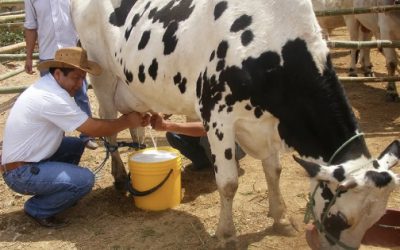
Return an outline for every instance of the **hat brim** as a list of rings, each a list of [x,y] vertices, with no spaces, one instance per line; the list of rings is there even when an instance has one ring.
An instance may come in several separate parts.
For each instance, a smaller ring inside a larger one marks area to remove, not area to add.
[[[60,61],[54,60],[48,60],[42,62],[38,64],[37,68],[40,70],[46,70],[50,68],[75,68],[80,69],[86,72],[96,76],[101,75],[102,71],[101,67],[96,63],[91,61],[88,61],[88,65],[85,67],[81,65],[77,65]]]

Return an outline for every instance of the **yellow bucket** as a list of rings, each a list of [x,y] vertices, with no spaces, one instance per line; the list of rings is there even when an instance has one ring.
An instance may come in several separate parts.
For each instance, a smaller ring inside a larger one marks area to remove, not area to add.
[[[132,153],[129,157],[128,166],[129,164],[131,184],[128,185],[131,193],[134,197],[135,205],[139,208],[146,210],[159,211],[175,207],[181,203],[181,157],[179,152],[171,147],[158,147],[157,150],[170,158],[167,159],[158,157],[158,154],[155,154],[155,148],[149,148]]]

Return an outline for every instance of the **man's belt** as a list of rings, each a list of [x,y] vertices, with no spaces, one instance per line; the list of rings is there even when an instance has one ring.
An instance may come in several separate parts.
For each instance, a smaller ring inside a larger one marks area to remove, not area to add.
[[[13,163],[9,163],[2,165],[0,165],[0,171],[2,174],[8,171],[11,171],[17,168],[27,164],[27,162],[11,162]]]

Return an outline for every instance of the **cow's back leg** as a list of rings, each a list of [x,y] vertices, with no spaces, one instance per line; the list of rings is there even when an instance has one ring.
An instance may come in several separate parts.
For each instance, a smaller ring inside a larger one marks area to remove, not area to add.
[[[271,154],[269,158],[262,160],[262,163],[267,183],[268,188],[268,192],[269,212],[268,216],[274,219],[273,229],[277,232],[285,235],[292,236],[296,234],[296,231],[293,226],[289,218],[286,213],[286,206],[282,196],[279,184],[281,171],[281,166],[279,162],[279,157],[278,153],[274,153],[276,154]]]
[[[91,80],[94,91],[99,103],[99,114],[100,118],[107,119],[116,119],[118,115],[117,109],[114,102],[114,97],[115,85],[117,82],[116,78],[106,71],[104,71],[100,77],[91,76]],[[116,189],[121,191],[125,191],[126,189],[127,178],[128,176],[126,171],[122,160],[118,151],[117,144],[117,134],[112,136],[106,137],[107,142],[112,146],[115,146],[116,150],[111,152],[112,163],[112,167],[111,172],[115,180],[114,184]]]

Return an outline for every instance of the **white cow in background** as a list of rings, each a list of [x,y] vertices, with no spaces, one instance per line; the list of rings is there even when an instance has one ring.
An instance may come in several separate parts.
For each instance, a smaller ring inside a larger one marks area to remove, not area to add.
[[[371,39],[371,33],[362,26],[360,24],[354,16],[355,15],[346,15],[342,16],[332,16],[318,17],[319,24],[320,24],[326,37],[330,36],[332,30],[336,28],[346,26],[348,31],[349,35],[351,41],[366,41]],[[353,8],[353,0],[312,0],[313,6],[314,11],[332,10],[339,9]],[[371,76],[373,75],[369,49],[362,49],[361,54],[359,60],[363,71],[365,76]],[[349,76],[357,76],[356,67],[358,56],[359,50],[355,49],[351,49],[350,52],[351,60],[349,64]]]
[[[365,14],[360,14],[354,16],[363,26],[372,31],[376,39],[387,40],[400,40],[400,11],[392,11],[390,12],[379,13]],[[398,65],[398,56],[394,48],[383,48],[383,53],[385,57],[386,61],[386,65],[389,76],[394,76]],[[393,0],[354,0],[354,7],[360,8],[361,7],[368,7],[390,5],[394,4],[396,2]],[[387,83],[387,97],[388,101],[400,101],[395,82],[392,81]]]
[[[354,248],[358,248],[365,231],[383,215],[389,196],[400,180],[389,168],[396,164],[399,157],[400,141],[393,142],[376,161],[372,158],[341,86],[333,69],[328,49],[322,37],[310,0],[168,0],[72,0],[72,13],[74,22],[83,46],[91,59],[98,62],[103,67],[103,74],[91,80],[105,117],[115,117],[118,110],[123,113],[135,110],[141,112],[153,111],[171,114],[181,114],[201,118],[210,142],[215,173],[221,204],[218,227],[216,233],[222,246],[231,249],[235,247],[237,239],[232,213],[233,200],[238,186],[238,170],[235,159],[235,140],[251,156],[261,160],[268,186],[269,214],[273,219],[273,229],[284,234],[292,234],[294,230],[289,219],[279,185],[280,173],[279,152],[284,148],[293,148],[299,155],[296,159],[311,177],[315,203],[312,207],[315,219],[323,225],[319,233],[321,248],[339,249],[339,244]],[[117,181],[122,181],[126,175],[114,175]]]

